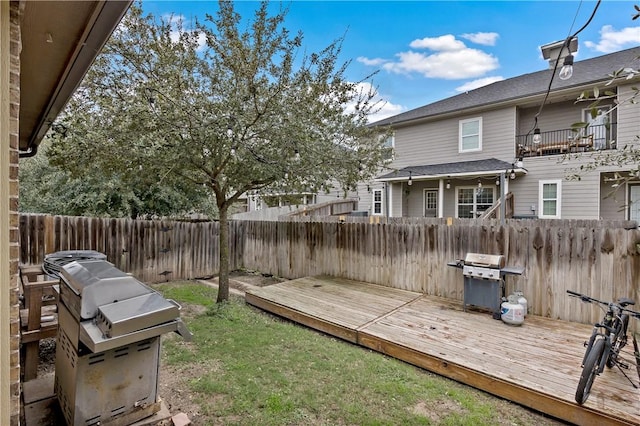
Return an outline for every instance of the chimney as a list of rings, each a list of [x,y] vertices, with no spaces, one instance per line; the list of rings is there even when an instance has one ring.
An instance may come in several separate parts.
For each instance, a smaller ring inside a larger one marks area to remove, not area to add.
[[[555,67],[556,62],[563,59],[570,54],[577,52],[578,45],[578,41],[577,37],[573,37],[569,42],[567,47],[566,44],[567,40],[558,41],[544,45],[540,47],[544,59],[549,61],[549,68],[552,69]]]

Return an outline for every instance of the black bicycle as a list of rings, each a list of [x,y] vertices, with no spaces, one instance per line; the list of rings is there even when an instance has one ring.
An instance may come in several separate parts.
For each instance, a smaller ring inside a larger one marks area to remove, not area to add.
[[[621,298],[616,302],[605,302],[567,289],[569,296],[578,297],[582,301],[588,303],[596,303],[604,312],[604,316],[601,322],[595,324],[589,341],[585,342],[586,350],[582,362],[582,371],[575,396],[576,402],[581,405],[585,403],[589,396],[591,388],[596,376],[603,372],[605,365],[609,368],[616,366],[629,381],[636,390],[639,386],[624,372],[630,368],[629,362],[620,357],[621,350],[626,346],[628,338],[627,333],[630,316],[640,319],[640,312],[630,310],[626,306],[632,306],[636,303],[628,298]],[[635,361],[640,381],[640,355],[638,351],[638,344],[634,335],[633,340]]]

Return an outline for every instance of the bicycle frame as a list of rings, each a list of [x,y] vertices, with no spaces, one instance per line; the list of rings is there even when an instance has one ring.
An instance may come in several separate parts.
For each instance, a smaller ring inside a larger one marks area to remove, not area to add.
[[[585,342],[586,349],[581,364],[582,370],[575,397],[577,403],[581,405],[585,403],[590,393],[591,387],[596,377],[602,373],[606,366],[610,368],[616,366],[630,382],[634,388],[639,388],[623,370],[629,368],[628,364],[619,358],[620,351],[627,344],[627,328],[630,316],[640,319],[640,313],[631,310],[626,307],[634,304],[633,300],[626,298],[619,299],[617,303],[611,302],[604,302],[591,297],[567,290],[570,296],[579,297],[583,302],[594,303],[603,309],[604,315],[602,321],[595,324],[588,342]],[[640,380],[640,358],[637,347],[637,343],[634,334],[634,345],[638,371]]]

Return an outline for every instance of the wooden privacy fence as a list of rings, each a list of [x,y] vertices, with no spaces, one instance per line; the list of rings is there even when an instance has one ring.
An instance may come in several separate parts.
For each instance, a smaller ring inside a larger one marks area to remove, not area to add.
[[[463,258],[467,252],[505,254],[508,265],[525,267],[524,275],[506,277],[507,291],[522,290],[528,300],[531,313],[557,319],[591,323],[599,319],[600,311],[565,295],[568,288],[606,301],[627,295],[640,303],[640,231],[630,222],[617,223],[600,221],[536,220],[509,220],[503,225],[496,221],[390,218],[357,218],[347,217],[314,221],[310,218],[297,218],[285,222],[231,221],[230,226],[231,269],[244,268],[291,279],[305,276],[325,274],[350,278],[462,301],[463,281],[461,270],[447,266],[447,262]],[[103,252],[118,267],[147,282],[193,278],[214,275],[218,270],[218,224],[159,221],[135,221],[127,219],[103,219],[22,215],[21,220],[21,261],[26,264],[40,263],[45,253],[71,249],[91,249]]]
[[[219,267],[218,250],[218,222],[187,222],[97,218],[35,215],[20,215],[20,231],[21,235],[20,260],[22,264],[39,264],[43,262],[45,254],[67,250],[95,250],[106,254],[108,260],[121,270],[131,273],[141,281],[153,283],[174,279],[190,279],[211,276],[217,273]],[[232,268],[241,267],[237,263],[237,257],[232,249],[230,255]],[[232,231],[231,242],[237,236]]]

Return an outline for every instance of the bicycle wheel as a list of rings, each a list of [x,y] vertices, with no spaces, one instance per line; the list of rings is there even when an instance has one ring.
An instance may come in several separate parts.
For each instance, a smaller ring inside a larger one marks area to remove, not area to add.
[[[611,350],[608,358],[606,364],[608,368],[612,368],[615,365],[618,355],[627,342],[627,332],[629,320],[629,315],[625,314],[621,315],[621,320],[617,321],[615,325],[615,333],[612,339],[611,344]]]
[[[598,372],[600,361],[605,349],[605,343],[603,338],[597,338],[594,342],[586,358],[576,392],[575,397],[576,402],[581,405],[587,400],[594,380]]]

